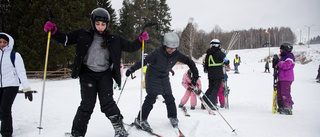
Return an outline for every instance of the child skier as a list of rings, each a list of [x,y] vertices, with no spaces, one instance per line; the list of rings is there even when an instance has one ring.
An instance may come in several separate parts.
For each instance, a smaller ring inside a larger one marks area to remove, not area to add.
[[[191,81],[193,77],[193,75],[190,69],[184,73],[182,80],[182,86],[186,89],[185,93],[180,102],[179,107],[180,108],[181,108],[185,105],[189,98],[190,97],[191,110],[194,110],[197,103],[197,98],[194,92],[191,91],[189,84],[191,84]],[[199,78],[197,81],[197,84],[201,90],[201,82]]]
[[[149,124],[147,120],[150,113],[156,100],[157,95],[162,95],[165,100],[165,103],[167,107],[167,115],[173,127],[177,127],[178,125],[177,112],[176,108],[175,99],[172,92],[169,75],[170,71],[178,61],[182,63],[187,64],[193,73],[192,84],[195,85],[199,77],[198,70],[195,65],[194,61],[187,56],[183,54],[177,49],[179,45],[179,37],[174,33],[166,33],[164,36],[163,45],[155,49],[149,54],[144,58],[145,65],[149,64],[146,73],[146,89],[147,95],[142,106],[142,110],[138,113],[137,117],[134,122],[135,126],[144,130],[148,132],[152,132],[152,129]],[[132,73],[141,68],[141,61],[139,61],[125,72],[127,77]]]
[[[132,42],[117,34],[111,34],[108,29],[110,25],[110,16],[108,11],[103,8],[96,8],[90,14],[91,29],[80,29],[65,33],[58,30],[55,24],[49,21],[45,24],[44,31],[52,31],[52,38],[60,43],[64,43],[66,45],[72,45],[76,44],[76,51],[72,73],[72,78],[79,78],[80,84],[81,102],[75,115],[71,132],[72,136],[77,137],[83,137],[86,133],[88,124],[96,103],[97,97],[99,97],[101,110],[110,121],[114,128],[116,137],[127,137],[128,135],[123,125],[123,117],[120,112],[120,111],[113,98],[113,79],[121,86],[120,62],[122,51],[131,52],[139,50],[142,46],[142,39],[147,40],[149,39],[147,32],[142,32],[142,34]]]
[[[291,85],[294,80],[294,72],[293,70],[295,66],[295,58],[293,54],[291,53],[293,46],[289,43],[282,43],[280,47],[280,60],[274,62],[277,64],[278,72],[277,92],[278,110],[280,114],[288,115],[292,115],[292,105],[295,103],[292,101],[291,92]]]

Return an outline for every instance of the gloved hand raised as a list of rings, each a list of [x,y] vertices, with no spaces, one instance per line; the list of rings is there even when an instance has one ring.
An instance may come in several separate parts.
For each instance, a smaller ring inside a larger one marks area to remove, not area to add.
[[[272,63],[273,68],[277,68],[276,67],[279,61],[279,59],[278,55],[274,54],[276,55],[273,56]]]
[[[51,31],[51,34],[54,35],[56,33],[57,29],[56,25],[53,23],[49,21],[47,21],[44,27],[44,31],[46,32]]]
[[[129,77],[132,72],[133,74],[133,71],[129,68],[126,72],[126,77]]]
[[[142,42],[142,38],[144,40],[149,40],[149,37],[147,32],[145,30],[144,33],[143,31],[139,37],[139,41]]]

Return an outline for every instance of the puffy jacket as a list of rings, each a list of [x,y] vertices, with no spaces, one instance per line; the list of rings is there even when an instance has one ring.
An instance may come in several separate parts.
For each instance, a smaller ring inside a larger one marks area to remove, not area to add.
[[[293,69],[295,66],[295,58],[293,54],[289,52],[283,52],[285,53],[281,53],[280,56],[281,56],[280,60],[277,64],[278,68],[278,81],[294,81],[294,73]]]
[[[174,66],[177,62],[180,62],[188,65],[195,77],[199,77],[198,69],[196,67],[194,62],[187,56],[181,53],[178,49],[171,54],[167,54],[165,47],[167,46],[161,46],[152,51],[149,55],[145,57],[144,61],[144,65],[148,65],[148,67],[146,71],[146,90],[148,94],[163,94],[172,93],[172,91],[169,79],[169,72]],[[141,68],[141,61],[139,61],[133,65],[130,69],[134,71]]]
[[[58,30],[57,31],[52,37],[57,41],[66,45],[71,45],[76,44],[76,53],[74,61],[74,65],[72,71],[72,78],[76,78],[78,77],[81,70],[81,66],[83,65],[84,58],[93,40],[94,31],[85,29],[80,29],[78,30],[72,31],[67,34],[63,33]],[[117,34],[108,34],[105,36],[107,40],[107,47],[110,53],[110,65],[112,73],[112,76],[117,83],[121,83],[120,65],[121,59],[121,55],[122,51],[131,52],[132,52],[136,51],[142,47],[142,43],[137,39],[139,38],[136,39],[132,42]]]
[[[5,33],[0,33],[6,35],[9,39],[9,41],[8,46],[4,47],[3,50],[0,50],[0,88],[10,87],[14,86],[18,86],[19,87],[21,81],[23,88],[30,88],[27,78],[23,60],[21,56],[18,52],[16,52],[15,57],[15,62],[14,60],[15,67],[13,66],[10,55],[14,45],[14,39],[9,35]],[[19,81],[20,79],[20,83]]]

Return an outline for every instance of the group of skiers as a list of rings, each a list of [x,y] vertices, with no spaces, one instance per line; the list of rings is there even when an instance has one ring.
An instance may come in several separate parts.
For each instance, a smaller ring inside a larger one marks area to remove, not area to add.
[[[91,29],[80,29],[65,33],[58,30],[58,26],[54,23],[50,21],[46,22],[44,28],[45,32],[51,31],[53,39],[66,46],[76,44],[76,50],[71,78],[79,78],[80,86],[81,101],[74,118],[71,133],[73,137],[84,137],[86,133],[88,124],[96,103],[97,95],[100,102],[101,111],[111,122],[115,131],[115,137],[127,137],[128,133],[124,127],[123,118],[120,111],[113,98],[113,89],[118,87],[121,88],[121,70],[123,66],[121,62],[121,51],[134,52],[138,50],[142,47],[142,41],[149,39],[148,33],[144,31],[132,42],[117,34],[111,34],[108,29],[110,25],[110,16],[107,10],[100,8],[95,8],[90,15]],[[145,73],[145,88],[147,93],[141,110],[134,121],[134,125],[146,131],[152,132],[152,129],[147,120],[158,95],[162,95],[165,100],[167,111],[167,116],[173,127],[178,127],[177,110],[169,79],[169,73],[177,62],[188,64],[189,70],[184,74],[182,84],[186,89],[185,95],[181,100],[181,107],[185,104],[191,95],[191,109],[195,109],[196,102],[196,98],[188,85],[199,86],[201,89],[201,82],[199,78],[199,73],[194,61],[190,58],[182,53],[177,49],[179,45],[179,37],[174,33],[165,33],[162,45],[144,57],[144,65],[148,67]],[[1,83],[0,92],[1,136],[8,137],[12,136],[12,123],[11,108],[14,100],[19,88],[19,79],[23,86],[23,90],[27,98],[32,102],[32,94],[28,92],[31,89],[28,83],[24,66],[22,59],[19,53],[15,53],[15,67],[10,60],[10,54],[14,43],[12,37],[5,33],[0,33],[0,44],[1,50],[0,54],[7,58],[1,58]],[[217,110],[217,96],[222,86],[222,82],[225,77],[223,70],[223,65],[229,65],[229,61],[226,57],[226,55],[221,49],[221,42],[217,39],[213,39],[210,43],[210,47],[207,51],[203,67],[205,73],[208,73],[209,86],[205,93],[208,98],[203,98],[212,110]],[[286,114],[292,114],[292,107],[293,103],[290,94],[290,86],[293,80],[294,57],[291,52],[292,48],[291,44],[283,45],[280,46],[281,57],[277,64],[279,71],[279,78],[278,89],[279,111]],[[137,70],[141,68],[142,59],[128,69],[125,74],[127,77]],[[240,58],[237,54],[234,63],[236,73],[240,64]],[[119,85],[114,86],[114,81]],[[210,102],[213,102],[214,107]],[[205,107],[201,106],[202,110]]]

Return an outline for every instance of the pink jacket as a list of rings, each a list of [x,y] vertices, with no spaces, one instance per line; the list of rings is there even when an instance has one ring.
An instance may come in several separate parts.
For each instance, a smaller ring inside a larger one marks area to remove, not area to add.
[[[189,86],[190,83],[191,85],[191,80],[188,76],[188,71],[186,71],[183,76],[182,81],[182,86],[185,87],[186,90]],[[202,86],[201,87],[201,83],[200,78],[197,80],[197,85],[198,83],[200,90]]]

